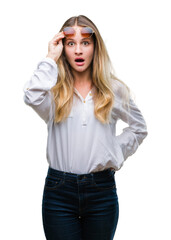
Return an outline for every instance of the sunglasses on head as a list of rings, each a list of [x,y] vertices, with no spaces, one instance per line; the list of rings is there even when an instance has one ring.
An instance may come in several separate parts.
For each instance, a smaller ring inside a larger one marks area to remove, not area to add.
[[[89,38],[93,35],[94,31],[89,27],[84,27],[81,29],[81,33],[82,37],[87,38]],[[66,38],[67,37],[72,37],[74,36],[76,32],[74,28],[72,27],[65,27],[63,30],[63,32]]]

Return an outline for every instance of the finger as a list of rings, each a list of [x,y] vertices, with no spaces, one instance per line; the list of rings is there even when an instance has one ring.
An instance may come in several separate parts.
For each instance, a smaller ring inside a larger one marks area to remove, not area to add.
[[[59,32],[61,33],[56,34],[53,39],[60,38],[64,38],[65,36],[63,32]]]
[[[58,41],[58,45],[63,45],[62,40],[62,39]]]
[[[58,41],[60,41],[65,37],[62,36],[58,37],[60,36],[57,37],[52,39],[51,42],[56,44],[60,42]]]
[[[51,41],[51,43],[57,45],[61,43],[62,43],[62,38],[58,39],[55,39]]]

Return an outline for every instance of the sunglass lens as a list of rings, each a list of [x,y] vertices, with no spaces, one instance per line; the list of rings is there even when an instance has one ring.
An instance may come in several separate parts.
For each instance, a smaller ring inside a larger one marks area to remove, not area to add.
[[[93,32],[93,30],[92,29],[88,27],[84,27],[83,29],[82,27],[81,33],[83,37],[88,38],[92,36]]]
[[[75,32],[75,30],[71,27],[67,27],[65,28],[64,28],[63,32],[66,37],[70,37],[74,36]]]

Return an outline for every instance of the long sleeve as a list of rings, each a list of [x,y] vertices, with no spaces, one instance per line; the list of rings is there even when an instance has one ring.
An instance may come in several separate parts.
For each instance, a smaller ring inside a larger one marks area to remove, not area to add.
[[[24,90],[23,88],[24,94],[24,101],[27,105],[31,106],[46,123],[48,122],[50,115],[50,114],[52,107],[52,96],[50,92],[50,89],[56,84],[57,80],[57,73],[58,73],[57,69],[57,65],[55,61],[52,59],[47,57],[38,63],[37,68],[34,72],[29,81],[24,85]]]
[[[124,127],[123,131],[120,135],[116,136],[116,140],[117,140],[120,146],[125,160],[130,156],[135,153],[137,149],[147,135],[147,128],[146,123],[142,115],[141,111],[140,111],[131,97],[129,99],[129,108],[123,106],[122,102],[123,98],[123,94],[125,94],[124,85],[123,85],[119,83],[120,87],[117,90],[115,94],[115,106],[113,114],[116,119],[120,119],[129,125],[125,129]]]

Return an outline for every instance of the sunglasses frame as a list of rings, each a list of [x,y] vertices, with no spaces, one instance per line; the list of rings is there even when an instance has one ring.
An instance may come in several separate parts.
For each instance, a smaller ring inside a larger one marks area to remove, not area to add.
[[[81,35],[86,38],[90,38],[94,33],[93,29],[89,27],[82,27],[81,31]],[[73,30],[73,34],[68,34],[70,38],[71,36],[75,36],[76,32],[74,28],[69,26],[70,27],[65,27],[63,30],[63,32],[65,36],[65,37],[69,37],[66,35],[65,32],[66,30],[64,29],[68,29],[66,28],[71,29]],[[86,28],[91,29],[92,32],[90,36],[89,37],[85,37],[86,34],[89,34],[87,33],[82,33],[82,30]]]

